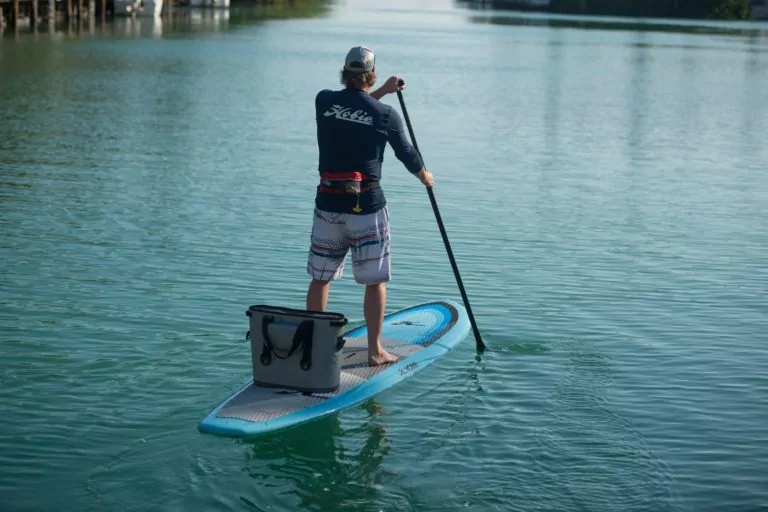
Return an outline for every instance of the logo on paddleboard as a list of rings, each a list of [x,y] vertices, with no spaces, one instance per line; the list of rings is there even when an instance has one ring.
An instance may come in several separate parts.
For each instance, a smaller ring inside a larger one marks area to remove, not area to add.
[[[399,370],[401,376],[403,376],[411,372],[417,368],[419,363],[417,362],[412,362],[407,365]]]
[[[358,109],[353,112],[351,108],[336,104],[323,113],[324,117],[329,117],[333,116],[337,119],[352,122],[368,125],[373,125],[373,117],[369,115],[366,111]]]

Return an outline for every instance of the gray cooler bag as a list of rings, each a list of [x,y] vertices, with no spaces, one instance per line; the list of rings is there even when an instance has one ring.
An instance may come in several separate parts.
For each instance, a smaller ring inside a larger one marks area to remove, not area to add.
[[[286,388],[310,393],[335,391],[340,385],[340,362],[339,353],[344,344],[341,329],[349,322],[343,314],[330,312],[319,312],[264,305],[253,305],[245,312],[249,319],[251,348],[254,382],[257,386]]]

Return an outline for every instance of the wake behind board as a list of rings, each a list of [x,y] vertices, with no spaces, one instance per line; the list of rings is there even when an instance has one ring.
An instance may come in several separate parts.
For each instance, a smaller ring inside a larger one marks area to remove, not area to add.
[[[465,338],[470,328],[469,319],[465,309],[459,304],[449,300],[439,300],[409,307],[385,316],[382,331],[383,348],[401,358],[395,363],[373,367],[367,365],[367,329],[364,325],[344,333],[347,341],[341,351],[341,378],[339,387],[335,392],[306,394],[291,390],[259,387],[254,385],[252,379],[244,386],[226,398],[201,421],[198,428],[201,432],[234,437],[258,435],[304,423],[362,402],[415,374],[449,351]]]

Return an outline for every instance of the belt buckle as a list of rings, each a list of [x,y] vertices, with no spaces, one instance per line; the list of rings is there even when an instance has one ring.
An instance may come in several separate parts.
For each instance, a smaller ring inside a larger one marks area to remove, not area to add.
[[[360,191],[360,183],[355,181],[348,181],[344,183],[344,188],[345,192],[350,193],[359,193]]]

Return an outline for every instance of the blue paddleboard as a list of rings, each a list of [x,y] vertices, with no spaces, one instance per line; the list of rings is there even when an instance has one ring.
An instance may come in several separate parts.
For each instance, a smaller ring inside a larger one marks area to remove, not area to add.
[[[470,329],[469,317],[463,306],[450,300],[439,300],[409,307],[385,316],[382,331],[383,347],[400,358],[396,363],[373,367],[367,365],[367,329],[364,325],[343,334],[347,341],[341,352],[341,384],[335,392],[306,394],[296,391],[255,386],[252,380],[226,398],[199,423],[199,430],[206,433],[237,437],[257,435],[293,426],[313,420],[362,402],[412,376],[449,351],[465,338]]]

